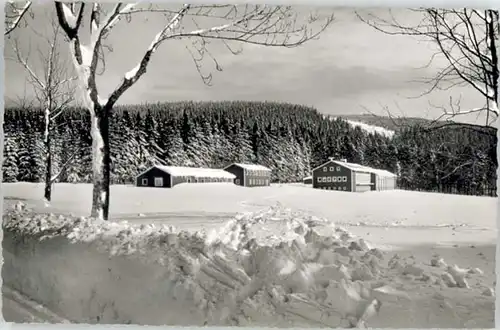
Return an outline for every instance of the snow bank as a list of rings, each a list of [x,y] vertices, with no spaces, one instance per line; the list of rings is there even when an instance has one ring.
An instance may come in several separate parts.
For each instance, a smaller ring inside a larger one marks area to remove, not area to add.
[[[375,323],[378,327],[405,327],[386,316],[398,312],[403,321],[416,320],[411,326],[428,327],[429,318],[415,316],[416,302],[401,303],[410,298],[394,282],[395,275],[409,273],[419,279],[414,283],[440,284],[431,277],[393,258],[386,266],[384,252],[371,248],[368,242],[356,239],[345,230],[324,219],[276,206],[263,211],[239,215],[219,229],[208,233],[200,232],[192,234],[165,226],[143,225],[137,226],[80,218],[35,214],[19,202],[14,208],[4,212],[4,257],[3,280],[5,284],[43,304],[57,314],[75,322],[163,325],[222,325],[300,327],[340,327],[361,326],[373,318],[375,309],[381,315]]]

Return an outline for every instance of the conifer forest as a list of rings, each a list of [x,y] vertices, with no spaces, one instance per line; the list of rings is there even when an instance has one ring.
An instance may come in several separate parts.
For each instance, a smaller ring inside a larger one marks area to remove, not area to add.
[[[154,164],[221,168],[233,162],[246,162],[257,163],[270,167],[273,171],[272,181],[282,183],[299,182],[311,173],[311,169],[325,162],[329,157],[344,158],[351,162],[387,170],[398,174],[398,187],[405,189],[496,196],[496,133],[494,128],[470,129],[457,125],[435,129],[424,129],[419,125],[408,125],[397,130],[392,138],[364,131],[341,119],[332,119],[309,107],[291,104],[266,102],[225,101],[221,102],[184,102],[118,106],[113,111],[110,130],[113,184],[133,184],[137,174]],[[6,108],[4,126],[5,138],[3,172],[4,182],[44,182],[44,115],[41,109]],[[89,115],[85,109],[69,108],[56,118],[51,134],[54,173],[60,172],[57,182],[91,183],[91,143]]]

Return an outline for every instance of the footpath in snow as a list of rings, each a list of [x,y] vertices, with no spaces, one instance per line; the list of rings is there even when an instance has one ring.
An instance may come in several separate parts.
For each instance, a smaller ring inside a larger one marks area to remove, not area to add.
[[[482,270],[449,265],[439,256],[429,257],[429,267],[394,254],[389,255],[327,220],[277,206],[261,211],[239,215],[215,231],[190,233],[166,226],[132,225],[65,216],[35,214],[19,202],[14,208],[4,213],[5,259],[4,282],[73,322],[98,323],[126,323],[160,325],[224,325],[286,327],[463,327],[473,326],[486,327],[493,325],[494,291],[481,285]],[[484,311],[476,319],[469,308],[459,308],[465,299]],[[20,274],[29,274],[29,280]]]

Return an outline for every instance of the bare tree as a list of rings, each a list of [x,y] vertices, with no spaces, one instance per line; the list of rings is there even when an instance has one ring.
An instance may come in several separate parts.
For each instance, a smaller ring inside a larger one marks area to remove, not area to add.
[[[210,83],[211,75],[201,74],[201,62],[205,56],[214,61],[216,69],[220,71],[220,66],[209,50],[209,41],[218,38],[234,55],[240,51],[231,47],[231,42],[249,43],[259,45],[281,47],[296,47],[316,37],[333,21],[333,14],[320,21],[319,18],[312,15],[306,16],[303,24],[298,23],[300,15],[290,7],[257,5],[197,5],[185,4],[174,10],[160,8],[155,5],[139,5],[138,3],[116,4],[109,10],[103,10],[104,4],[94,3],[70,3],[56,2],[55,6],[60,25],[68,38],[72,57],[83,88],[84,105],[91,113],[91,125],[93,165],[93,195],[91,216],[100,219],[108,219],[110,194],[110,156],[109,123],[110,114],[117,100],[146,73],[147,68],[154,53],[167,40],[185,40],[190,41],[189,51],[200,74],[206,83]],[[102,98],[96,83],[96,74],[98,66],[102,64],[103,43],[105,38],[119,21],[124,19],[128,21],[135,12],[150,15],[156,13],[163,15],[165,21],[162,28],[152,37],[151,42],[137,65],[124,75],[122,80],[108,98]],[[82,39],[83,33],[82,29],[84,24],[88,27],[90,34],[89,43],[84,43]],[[316,22],[321,24],[315,33],[311,27]],[[187,22],[194,25],[193,30],[186,27]]]
[[[390,35],[406,35],[433,42],[437,47],[437,51],[430,59],[428,66],[438,57],[444,58],[446,65],[438,71],[436,75],[424,81],[431,87],[423,94],[428,94],[436,90],[449,90],[457,86],[468,86],[484,97],[485,102],[482,106],[472,109],[461,109],[459,100],[450,99],[449,104],[445,107],[441,107],[443,114],[439,119],[450,119],[464,114],[486,113],[486,126],[490,125],[499,116],[498,99],[498,83],[499,73],[498,58],[499,12],[495,10],[421,8],[408,10],[421,15],[421,20],[415,24],[406,24],[398,19],[390,10],[386,19],[372,14],[357,14],[361,20],[377,30]]]
[[[18,1],[8,0],[6,4],[5,11],[5,20],[4,22],[5,26],[5,30],[4,35],[6,36],[16,29],[23,20],[28,14],[33,1]]]
[[[50,36],[43,36],[39,33],[34,31],[37,34],[44,40],[45,44],[37,49],[38,56],[36,58],[40,63],[33,64],[34,57],[29,55],[29,51],[24,55],[17,39],[11,39],[12,48],[15,54],[13,59],[23,67],[27,73],[27,81],[32,87],[35,94],[35,101],[30,104],[37,103],[44,111],[44,134],[45,182],[44,197],[46,202],[50,202],[52,193],[52,185],[58,178],[64,169],[70,162],[72,158],[64,164],[62,166],[57,174],[53,175],[53,155],[52,136],[56,127],[54,124],[58,116],[65,111],[74,98],[76,76],[70,74],[71,65],[61,56],[59,43],[62,37],[60,28],[57,22],[53,20],[51,25],[52,29]]]

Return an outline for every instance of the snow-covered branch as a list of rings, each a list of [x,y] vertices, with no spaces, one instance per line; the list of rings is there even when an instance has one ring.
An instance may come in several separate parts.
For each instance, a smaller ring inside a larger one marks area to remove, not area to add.
[[[152,55],[157,49],[160,43],[164,40],[164,36],[171,30],[178,26],[184,16],[190,10],[190,5],[186,4],[162,29],[154,38],[141,60],[134,68],[125,74],[122,83],[116,88],[107,101],[111,107],[125,91],[129,88],[146,72],[147,66],[149,63]]]
[[[92,27],[97,29],[91,34],[91,49],[94,49],[96,45],[100,43],[103,36],[109,32],[124,15],[129,14],[132,9],[138,4],[136,3],[129,3],[124,6],[122,3],[117,3],[108,16],[104,20],[102,25],[100,25],[97,19],[99,11],[100,5],[94,5],[91,15],[92,19],[91,18]]]
[[[108,101],[111,105],[134,83],[146,72],[146,68],[152,55],[165,40],[182,38],[217,39],[223,41],[232,41],[269,46],[294,47],[302,44],[307,41],[315,38],[333,22],[333,15],[327,17],[324,24],[313,34],[308,28],[308,24],[312,24],[317,19],[311,16],[308,23],[297,27],[296,23],[297,17],[289,7],[258,5],[246,5],[243,10],[238,10],[236,5],[231,6],[225,5],[215,5],[215,9],[223,9],[227,10],[224,15],[217,13],[212,13],[213,17],[222,18],[225,23],[203,28],[198,28],[187,32],[177,28],[185,16],[191,15],[192,5],[185,4],[167,23],[155,36],[139,63],[131,70],[125,74],[122,82],[111,95]],[[210,53],[206,48],[206,42],[201,41],[201,48],[196,50],[202,56]],[[210,18],[210,6],[198,7],[198,11]],[[191,53],[199,70],[199,60],[196,60]],[[212,57],[218,69],[220,68],[218,62]],[[231,15],[232,19],[227,19]]]

